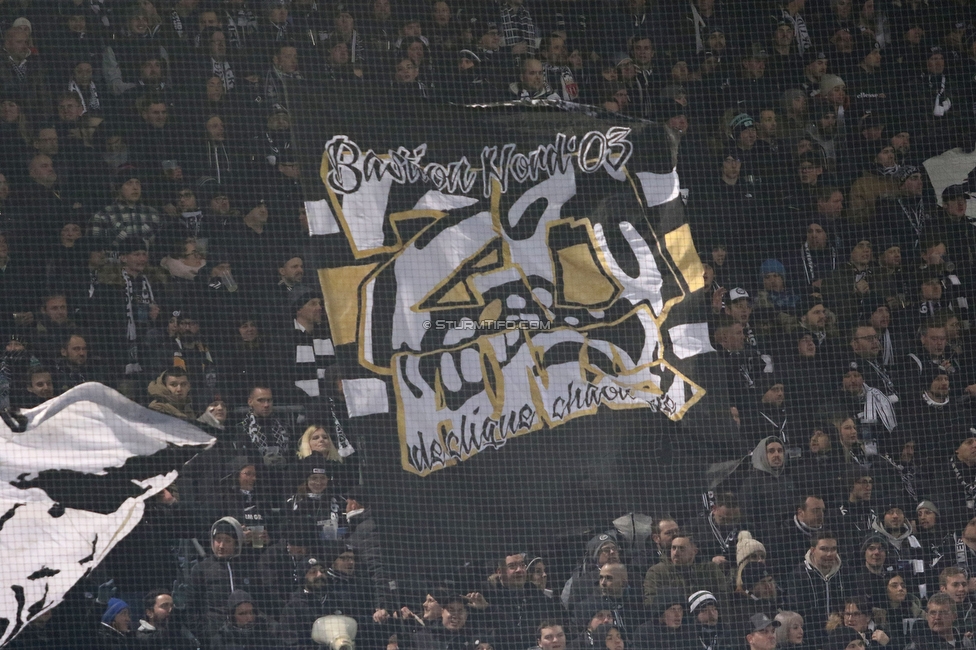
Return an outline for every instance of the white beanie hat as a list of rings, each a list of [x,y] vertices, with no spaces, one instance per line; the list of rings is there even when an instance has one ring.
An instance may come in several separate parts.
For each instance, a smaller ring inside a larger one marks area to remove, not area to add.
[[[736,559],[737,565],[741,565],[749,556],[758,551],[766,552],[765,546],[753,537],[749,531],[740,531],[736,547]]]

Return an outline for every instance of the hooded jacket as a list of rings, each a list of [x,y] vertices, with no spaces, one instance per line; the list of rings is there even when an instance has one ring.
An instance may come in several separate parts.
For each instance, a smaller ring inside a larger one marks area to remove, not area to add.
[[[247,591],[237,590],[229,595],[221,608],[221,614],[222,624],[213,636],[211,644],[211,650],[269,650],[281,647],[278,637],[276,624],[258,611],[256,602]],[[242,603],[250,603],[255,606],[256,619],[253,625],[242,628],[234,624],[233,614],[236,608]]]
[[[257,573],[249,560],[241,557],[242,548],[244,544],[244,532],[239,522],[232,517],[222,517],[211,526],[210,539],[220,532],[234,535],[237,543],[234,554],[229,559],[219,559],[212,554],[194,567],[190,576],[190,613],[200,617],[195,623],[199,637],[201,632],[211,634],[225,622],[229,596],[235,591],[243,589],[253,589],[259,586]]]
[[[841,571],[842,563],[839,559],[836,566],[824,573],[813,565],[811,548],[805,555],[804,560],[793,573],[789,591],[790,609],[802,614],[806,622],[805,629],[812,631],[823,631],[829,615],[841,604],[844,597],[853,593],[847,584],[846,576]],[[810,640],[815,648],[822,638],[814,638]]]
[[[597,585],[599,574],[598,558],[601,550],[606,543],[613,543],[619,546],[616,532],[612,530],[593,536],[587,543],[584,558],[582,564],[564,585],[560,598],[565,607],[573,609],[583,601],[597,594]]]
[[[149,405],[150,409],[156,411],[187,421],[193,421],[196,417],[190,408],[189,399],[179,401],[174,398],[170,391],[164,384],[163,376],[166,371],[163,371],[157,378],[150,383],[147,390],[150,397],[153,398]]]
[[[782,522],[787,520],[794,513],[799,496],[798,491],[789,471],[789,459],[784,450],[784,459],[783,466],[777,469],[770,465],[766,452],[767,446],[773,442],[783,443],[779,437],[769,436],[759,441],[752,453],[751,458],[752,469],[745,480],[741,492],[741,504],[750,529],[755,533],[755,537],[761,541]]]

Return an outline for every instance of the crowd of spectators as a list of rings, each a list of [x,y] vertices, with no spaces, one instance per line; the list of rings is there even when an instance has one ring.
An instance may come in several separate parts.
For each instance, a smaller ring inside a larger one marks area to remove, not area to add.
[[[955,146],[969,153],[976,138],[976,12],[970,0],[850,0],[723,3],[712,0],[357,0],[353,2],[201,0],[26,0],[0,4],[4,54],[0,72],[0,409],[33,407],[87,380],[103,382],[154,410],[197,424],[219,441],[184,467],[178,483],[149,502],[143,522],[85,582],[90,593],[33,621],[10,647],[311,648],[310,627],[319,616],[341,613],[358,621],[360,648],[510,650],[580,648],[696,649],[975,648],[976,616],[976,361],[968,298],[975,294],[976,224],[966,213],[973,177],[934,194],[922,162]],[[302,167],[293,129],[295,99],[311,93],[393,97],[404,102],[486,103],[530,98],[585,103],[635,119],[659,122],[671,137],[688,217],[706,274],[701,311],[715,349],[698,363],[714,427],[733,433],[701,453],[707,509],[689,518],[686,503],[646,518],[648,533],[609,524],[581,549],[585,559],[565,583],[550,584],[546,559],[512,547],[474,580],[451,579],[401,591],[389,569],[360,469],[365,443],[349,430],[322,294],[311,274],[301,179],[318,171]]]

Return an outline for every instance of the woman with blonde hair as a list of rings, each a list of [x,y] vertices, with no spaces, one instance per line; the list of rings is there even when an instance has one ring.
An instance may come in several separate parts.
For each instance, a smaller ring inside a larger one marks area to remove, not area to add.
[[[802,616],[796,612],[790,611],[781,611],[776,615],[775,620],[781,624],[776,630],[776,634],[777,648],[784,648],[795,649],[805,647],[803,643],[804,637],[804,620]]]
[[[299,441],[297,455],[299,459],[305,459],[315,455],[324,460],[333,478],[332,482],[334,487],[341,493],[345,493],[349,488],[357,484],[357,469],[355,461],[342,456],[330,433],[323,426],[316,424],[311,424],[304,432]]]

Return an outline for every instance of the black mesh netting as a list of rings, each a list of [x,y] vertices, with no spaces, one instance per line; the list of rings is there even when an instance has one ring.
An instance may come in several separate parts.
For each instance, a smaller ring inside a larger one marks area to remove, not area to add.
[[[13,648],[345,648],[351,627],[360,650],[557,649],[733,650],[976,647],[976,362],[970,313],[976,242],[976,9],[971,0],[437,0],[139,0],[4,0],[0,7],[0,475],[0,643]]]

